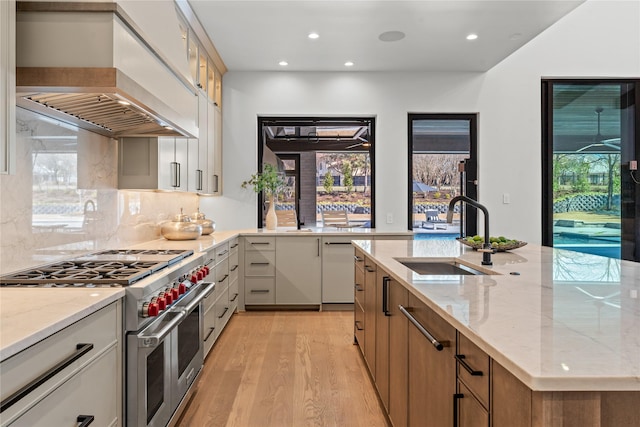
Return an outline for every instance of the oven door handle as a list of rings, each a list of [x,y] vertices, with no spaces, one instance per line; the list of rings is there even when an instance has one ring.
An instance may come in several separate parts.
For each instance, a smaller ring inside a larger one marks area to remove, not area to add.
[[[182,321],[185,316],[185,312],[177,312],[175,317],[170,321],[159,331],[153,334],[147,335],[143,334],[137,335],[138,343],[138,347],[157,347],[164,338]]]
[[[215,287],[215,283],[208,283],[206,287],[200,292],[198,294],[183,310],[183,313],[187,314],[191,312],[203,299],[210,295]]]

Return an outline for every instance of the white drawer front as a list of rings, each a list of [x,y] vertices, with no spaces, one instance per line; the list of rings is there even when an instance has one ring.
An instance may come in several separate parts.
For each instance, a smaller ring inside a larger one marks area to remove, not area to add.
[[[225,259],[219,263],[216,267],[216,287],[218,288],[217,292],[219,293],[220,291],[225,289],[228,287],[230,279],[229,276],[229,268],[228,259]]]
[[[257,252],[253,251],[245,254],[244,276],[275,276],[275,252]]]
[[[258,304],[275,304],[275,279],[270,277],[247,277],[245,280],[245,305]]]
[[[276,247],[276,242],[275,237],[257,236],[249,236],[244,238],[245,240],[245,251],[274,251]]]
[[[117,303],[113,303],[10,358],[1,362],[2,381],[0,383],[2,401],[19,389],[29,384],[41,375],[51,371],[56,364],[82,354],[65,368],[18,401],[2,413],[2,421],[8,420],[52,391],[71,376],[76,371],[87,364],[109,346],[115,346],[120,337],[121,323],[118,318]],[[92,344],[94,348],[83,354],[78,347],[79,344]],[[110,376],[116,368],[115,364],[109,368]]]
[[[229,247],[228,243],[224,243],[214,248],[214,251],[216,255],[216,262],[218,263],[229,256]]]
[[[236,279],[236,281],[230,283],[229,290],[228,288],[230,306],[235,310],[237,306],[239,297],[239,283]]]
[[[9,425],[13,427],[26,427],[75,426],[81,424],[77,417],[81,415],[94,416],[94,422],[90,425],[101,426],[118,425],[119,377],[113,373],[118,362],[118,348],[114,346],[107,352],[75,375]]]

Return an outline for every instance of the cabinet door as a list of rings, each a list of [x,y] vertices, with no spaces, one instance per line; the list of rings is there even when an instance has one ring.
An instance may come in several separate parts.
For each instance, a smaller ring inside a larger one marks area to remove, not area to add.
[[[354,237],[324,237],[322,247],[322,303],[354,303],[353,287],[354,267],[354,249],[350,242]]]
[[[220,108],[213,103],[209,103],[209,143],[209,149],[211,152],[208,157],[209,161],[209,183],[210,193],[218,195],[222,195],[222,113]]]
[[[376,305],[375,311],[376,315],[375,362],[375,384],[385,409],[389,410],[389,328],[388,305],[388,296],[390,277],[386,271],[379,269],[376,279],[377,284],[375,301]]]
[[[158,189],[171,190],[186,190],[188,181],[188,138],[158,137]]]
[[[194,192],[207,193],[208,175],[207,145],[208,139],[208,103],[206,95],[198,92],[198,129],[199,127],[198,139],[189,139],[188,162],[188,190]]]
[[[492,427],[530,427],[532,424],[532,391],[497,362],[491,361],[491,399]]]
[[[389,321],[389,406],[388,411],[390,419],[394,427],[403,427],[408,425],[408,320],[400,311],[399,306],[408,306],[408,291],[396,281],[392,279],[389,284],[389,310],[390,314]],[[422,426],[426,418],[420,420]]]
[[[124,137],[119,139],[118,156],[118,189],[158,189],[160,177],[158,167],[160,162],[159,157],[159,143],[158,138],[128,137]]]
[[[369,259],[365,258],[364,272],[365,276],[364,282],[365,282],[364,320],[365,326],[364,341],[364,355],[370,371],[374,379],[376,378],[375,370],[376,342],[376,317],[377,313],[376,306],[377,282],[376,269],[376,264]]]
[[[437,314],[414,296],[409,295],[409,312],[418,323],[444,347],[440,351],[431,343],[415,325],[409,324],[409,426],[422,426],[425,419],[433,420],[434,425],[449,426],[453,424],[453,397],[455,393],[456,381],[455,349],[456,335],[456,330]]]
[[[320,238],[314,237],[277,237],[276,242],[276,304],[321,304],[321,265]]]

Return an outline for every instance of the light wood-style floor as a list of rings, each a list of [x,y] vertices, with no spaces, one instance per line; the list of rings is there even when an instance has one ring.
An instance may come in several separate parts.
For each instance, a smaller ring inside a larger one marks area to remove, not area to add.
[[[313,312],[267,311],[261,312],[246,312],[235,314],[214,346],[206,360],[196,393],[179,422],[178,427],[230,426],[239,427],[299,427],[304,426],[387,427],[386,419],[379,405],[375,391],[357,347],[353,343],[353,313],[336,311]]]

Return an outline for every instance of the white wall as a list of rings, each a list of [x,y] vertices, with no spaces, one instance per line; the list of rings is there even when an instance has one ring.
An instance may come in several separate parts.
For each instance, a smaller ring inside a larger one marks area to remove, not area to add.
[[[221,198],[201,198],[201,209],[223,229],[255,227],[256,198],[252,191],[240,188],[240,183],[255,172],[257,159],[257,116],[262,115],[372,115],[376,116],[376,224],[378,229],[395,231],[407,230],[407,113],[479,113],[479,201],[487,206],[491,215],[492,235],[502,234],[537,243],[541,240],[541,202],[540,81],[542,77],[640,77],[640,3],[635,1],[607,1],[589,0],[487,73],[362,73],[228,72],[223,78],[224,194]],[[511,204],[502,204],[502,193],[511,194]],[[386,224],[387,213],[394,214],[394,224]]]

